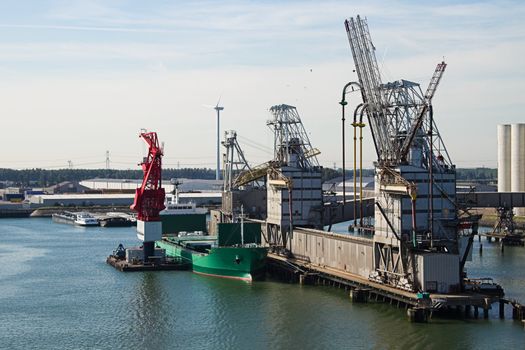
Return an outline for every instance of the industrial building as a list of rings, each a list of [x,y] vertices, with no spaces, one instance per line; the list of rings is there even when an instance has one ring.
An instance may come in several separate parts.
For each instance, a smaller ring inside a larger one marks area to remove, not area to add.
[[[93,179],[81,180],[79,184],[91,190],[112,191],[130,191],[134,193],[135,189],[140,188],[142,180],[138,179],[113,179],[97,178]],[[177,179],[178,188],[182,192],[191,192],[195,191],[210,192],[220,192],[223,184],[221,180],[193,179]],[[163,181],[163,187],[167,193],[172,193],[176,186],[170,181]]]
[[[269,247],[271,265],[301,276],[303,282],[311,276],[363,289],[390,299],[416,306],[414,312],[459,306],[483,308],[486,317],[491,306],[501,295],[470,296],[463,293],[469,282],[464,267],[469,258],[473,238],[477,231],[479,217],[462,209],[459,217],[459,205],[479,207],[486,205],[488,196],[480,195],[481,200],[473,203],[467,193],[458,200],[456,188],[456,168],[447,151],[435,120],[432,99],[447,66],[445,62],[438,63],[426,90],[418,83],[402,79],[391,82],[382,81],[366,19],[358,17],[344,21],[358,79],[345,85],[342,96],[343,150],[344,146],[345,95],[351,90],[360,92],[362,102],[353,105],[354,174],[362,174],[362,151],[363,127],[369,129],[376,153],[374,179],[353,179],[352,184],[343,179],[323,188],[327,192],[333,192],[336,200],[322,195],[319,166],[316,157],[320,152],[312,146],[295,107],[284,104],[272,106],[270,110],[271,117],[266,124],[274,134],[274,155],[271,160],[253,168],[246,167],[243,157],[234,160],[232,140],[225,140],[226,154],[226,179],[223,209],[220,214],[212,213],[212,221],[232,220],[241,205],[247,207],[246,197],[255,192],[249,185],[262,178],[266,191],[267,215],[261,221],[264,241]],[[354,236],[328,232],[333,223],[353,221]],[[354,193],[349,199],[337,196],[341,182]],[[419,301],[421,293],[431,293],[425,307]],[[230,169],[241,163],[244,170],[234,175]],[[368,223],[365,217],[374,217],[373,225]],[[493,196],[491,204],[502,200]]]
[[[32,205],[47,206],[130,206],[133,202],[135,194],[130,193],[113,193],[109,194],[72,194],[50,195],[34,195],[29,197],[29,201]],[[182,203],[189,202],[194,202],[197,206],[221,205],[222,195],[220,192],[197,192],[195,193],[181,193],[179,196]]]
[[[32,204],[44,206],[128,206],[133,203],[134,195],[132,194],[59,194],[55,195],[34,195],[29,198],[29,202]]]

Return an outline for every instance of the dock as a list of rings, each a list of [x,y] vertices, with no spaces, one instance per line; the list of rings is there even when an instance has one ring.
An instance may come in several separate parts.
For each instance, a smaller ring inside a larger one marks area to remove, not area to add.
[[[501,241],[502,245],[515,246],[525,246],[525,235],[518,233],[510,234],[489,232],[491,233],[485,233],[479,234],[479,239],[481,239],[481,236],[487,237],[486,238],[489,243],[493,241],[497,242]]]
[[[516,301],[511,301],[504,298],[504,291],[499,285],[491,283],[480,283],[476,280],[464,279],[463,284],[471,287],[445,293],[434,292],[422,293],[390,285],[371,279],[373,239],[365,237],[339,234],[304,228],[295,228],[290,251],[286,256],[276,251],[268,253],[268,271],[270,275],[287,282],[308,285],[330,286],[343,289],[348,292],[352,302],[358,303],[372,301],[388,303],[396,307],[406,309],[409,320],[413,322],[428,322],[432,315],[461,315],[467,318],[488,318],[493,305],[499,303],[499,318],[505,318],[505,304],[512,307],[513,319],[521,321],[525,319],[525,307]],[[351,251],[355,254],[344,254]]]
[[[119,259],[113,255],[107,257],[106,263],[112,266],[118,270],[122,272],[154,271],[162,271],[183,270],[187,270],[191,269],[191,264],[185,263],[181,261],[175,260],[165,260],[161,262],[155,263],[145,264],[141,262],[133,263],[129,263],[124,259]]]
[[[308,285],[327,286],[344,289],[353,303],[380,302],[388,303],[394,307],[406,309],[408,318],[411,322],[428,322],[433,315],[458,315],[462,317],[476,319],[483,315],[483,319],[488,319],[493,304],[499,304],[499,315],[500,319],[505,319],[505,305],[509,305],[512,309],[512,319],[522,322],[525,326],[525,305],[521,304],[515,300],[509,300],[503,297],[503,290],[493,293],[462,292],[447,294],[431,293],[425,298],[422,294],[403,290],[378,283],[354,274],[305,262],[298,259],[286,257],[271,253],[268,257],[268,271],[270,275],[291,283],[298,283],[302,285]]]

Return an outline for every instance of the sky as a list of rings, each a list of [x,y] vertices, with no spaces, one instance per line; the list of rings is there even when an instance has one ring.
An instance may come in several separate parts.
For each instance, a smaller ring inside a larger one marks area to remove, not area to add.
[[[521,1],[264,1],[57,1],[53,0],[0,1],[0,167],[65,169],[71,160],[73,168],[104,168],[108,150],[112,168],[135,169],[145,149],[138,137],[141,128],[156,131],[165,145],[164,167],[215,167],[216,133],[216,112],[209,107],[219,100],[224,109],[221,115],[221,134],[226,130],[236,130],[247,159],[253,166],[272,159],[273,134],[266,124],[271,106],[284,103],[296,106],[313,146],[320,150],[319,163],[326,167],[341,167],[341,90],[346,83],[357,79],[343,21],[358,14],[367,18],[383,81],[405,79],[417,82],[425,89],[437,63],[444,59],[448,65],[433,100],[434,116],[451,158],[458,167],[497,166],[496,124],[525,122],[522,86],[525,79],[525,2]],[[369,129],[365,127],[363,164],[369,169],[376,158]],[[361,102],[359,94],[349,94],[349,110]],[[351,138],[347,137],[347,163],[352,164]],[[347,121],[346,132],[350,137],[353,129]]]

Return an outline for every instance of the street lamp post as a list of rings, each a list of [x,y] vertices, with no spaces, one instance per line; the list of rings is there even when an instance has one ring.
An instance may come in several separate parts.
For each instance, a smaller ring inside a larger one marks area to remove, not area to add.
[[[344,218],[345,209],[346,201],[346,186],[345,163],[345,107],[348,103],[346,100],[347,89],[351,86],[353,92],[353,86],[360,88],[359,83],[355,82],[348,82],[344,87],[342,93],[342,98],[339,103],[342,107],[342,119],[341,117],[342,125],[342,171],[343,193],[343,200],[342,213]],[[355,221],[355,216],[354,219]]]

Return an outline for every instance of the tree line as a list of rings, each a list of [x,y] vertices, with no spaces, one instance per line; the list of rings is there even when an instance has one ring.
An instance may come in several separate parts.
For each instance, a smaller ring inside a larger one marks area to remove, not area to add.
[[[142,179],[143,175],[142,170],[95,169],[58,169],[54,170],[42,169],[24,169],[20,170],[0,168],[0,184],[7,181],[12,182],[18,186],[47,187],[65,181],[80,181],[95,178],[124,179]],[[215,179],[215,170],[204,168],[182,168],[178,169],[168,168],[162,170],[163,179],[168,180],[175,178],[208,179]]]
[[[0,187],[4,186],[6,181],[14,183],[16,186],[45,187],[50,186],[65,181],[80,181],[95,178],[126,179],[142,179],[142,170],[95,169],[60,169],[52,170],[35,168],[18,170],[14,169],[0,168]],[[215,170],[208,168],[182,168],[180,169],[168,168],[163,170],[163,179],[168,180],[175,178],[204,179],[215,179]],[[485,168],[457,168],[457,180],[488,182],[497,180],[497,169]],[[342,177],[342,169],[323,168],[322,175],[322,180],[325,181],[336,178]],[[363,177],[374,177],[374,169],[363,169]],[[353,179],[353,171],[348,169],[345,173],[347,179]]]

